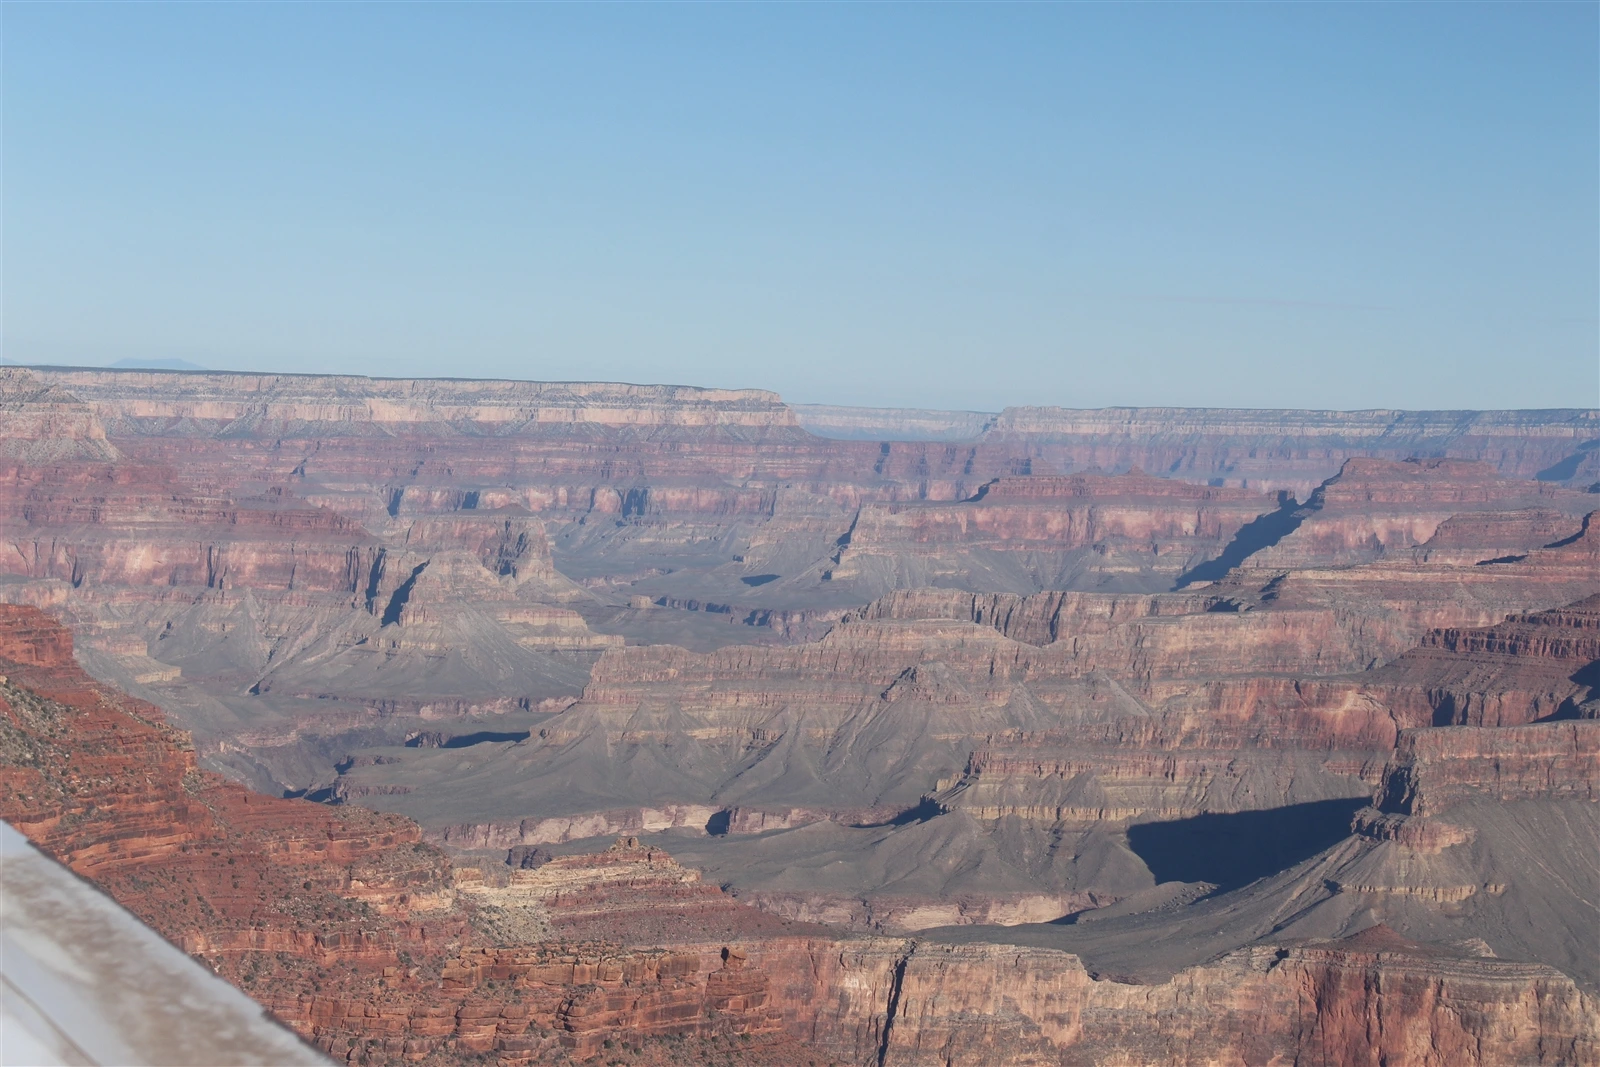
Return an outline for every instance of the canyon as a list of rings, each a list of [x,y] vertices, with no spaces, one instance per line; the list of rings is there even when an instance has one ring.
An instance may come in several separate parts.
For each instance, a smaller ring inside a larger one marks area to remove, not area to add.
[[[1600,1051],[1600,412],[1359,412],[1013,408],[995,414],[793,407],[761,390],[42,368],[0,368],[0,817],[344,1063],[722,1062],[763,1064],[1584,1063]]]

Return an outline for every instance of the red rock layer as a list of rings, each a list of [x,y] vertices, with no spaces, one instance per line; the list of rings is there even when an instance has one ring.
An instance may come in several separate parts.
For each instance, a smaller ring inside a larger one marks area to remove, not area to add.
[[[691,1063],[698,1049],[748,1051],[749,1062],[798,1064],[821,1057],[857,1064],[1170,1063],[1322,1058],[1394,1065],[1582,1062],[1596,1054],[1596,1006],[1559,973],[1537,966],[1462,958],[1389,939],[1240,952],[1148,987],[1093,980],[1070,954],[993,946],[939,947],[894,940],[817,937],[730,904],[664,855],[626,842],[600,857],[566,857],[516,872],[502,889],[456,871],[404,819],[255,796],[195,768],[192,753],[154,709],[97,686],[72,664],[63,632],[32,608],[0,607],[0,654],[8,675],[0,690],[0,815],[235,982],[335,1057],[353,1064],[470,1062],[474,1055],[504,1065],[592,1057],[621,1042],[739,1038],[731,1044],[658,1046]],[[599,918],[658,939],[656,947],[543,935],[507,941],[502,932],[516,924],[593,924]],[[661,937],[665,925],[688,919],[676,937]]]
[[[848,535],[848,544],[826,576],[833,582],[884,583],[884,575],[894,573],[893,585],[932,584],[941,576],[972,583],[972,571],[1004,562],[970,554],[996,551],[1021,561],[1038,585],[1060,587],[1082,572],[1098,574],[1103,583],[1166,589],[1186,570],[1217,554],[1241,527],[1281,505],[1278,499],[1246,490],[1214,488],[1148,476],[1136,471],[1113,477],[1095,475],[1010,477],[987,483],[969,500],[950,503],[913,502],[868,504],[861,508]]]
[[[1515,726],[1554,716],[1592,715],[1591,688],[1600,678],[1592,676],[1592,665],[1600,661],[1600,597],[1591,597],[1570,606],[1537,613],[1516,615],[1492,627],[1439,629],[1425,635],[1417,647],[1371,675],[1370,684],[1405,726]]]
[[[1337,475],[1318,487],[1299,513],[1303,521],[1277,543],[1253,555],[1246,565],[1253,569],[1347,565],[1368,561],[1420,546],[1461,549],[1474,539],[1486,549],[1506,551],[1508,541],[1525,551],[1576,532],[1581,514],[1593,509],[1593,496],[1550,484],[1504,477],[1487,464],[1457,460],[1416,460],[1400,462],[1371,458],[1352,458],[1345,462]],[[1489,516],[1474,524],[1471,516],[1482,511]],[[1558,532],[1551,536],[1544,531],[1552,526]]]
[[[236,499],[229,490],[195,483],[162,466],[81,464],[44,467],[19,465],[0,469],[0,530],[5,536],[0,571],[21,576],[101,586],[142,585],[355,592],[364,581],[376,550],[373,537],[345,517],[295,500],[279,486],[252,498]]]
[[[1466,799],[1519,800],[1600,799],[1600,720],[1578,720],[1493,729],[1454,727],[1404,731],[1378,794],[1380,810],[1410,815],[1435,815]]]
[[[1408,1064],[1584,1062],[1596,1052],[1592,1002],[1545,968],[1452,956],[1374,928],[1347,941],[1239,951],[1156,986],[1090,980],[1073,957],[1045,950],[981,946],[923,946],[911,955],[899,984],[897,1014],[887,1039],[888,1062],[911,1064],[1016,1064],[1058,1067],[1088,1063],[1184,1064],[1309,1062],[1351,1064]],[[1485,1033],[1476,1020],[1509,1012],[1540,1018],[1535,1028]]]
[[[737,1032],[745,1015],[770,1031],[757,997],[738,998],[759,982],[713,977],[727,962],[701,967],[698,959],[721,953],[721,944],[692,951],[693,967],[656,965],[662,951],[634,956],[609,939],[571,946],[572,938],[498,950],[473,924],[485,916],[454,889],[449,865],[408,819],[261,796],[198,769],[185,735],[164,724],[157,709],[96,685],[72,663],[68,633],[32,608],[0,606],[0,662],[7,674],[0,686],[0,814],[46,851],[98,884],[160,932],[253,995],[314,1043],[353,1063],[454,1062],[471,1051],[498,1051],[504,1063],[526,1062],[535,1054],[560,1060],[563,1046],[582,1053],[617,1034]],[[679,932],[681,942],[715,931],[745,936],[785,925],[729,901],[713,887],[700,891],[702,920]],[[527,989],[498,988],[504,975],[475,969],[487,951],[545,966]],[[577,899],[555,907],[592,915],[619,886],[589,886],[579,877]],[[591,1018],[597,985],[627,988],[620,1010]],[[653,1013],[652,1003],[674,1001],[663,987],[690,986],[689,1014]],[[596,871],[616,866],[615,858],[597,857],[587,864]]]

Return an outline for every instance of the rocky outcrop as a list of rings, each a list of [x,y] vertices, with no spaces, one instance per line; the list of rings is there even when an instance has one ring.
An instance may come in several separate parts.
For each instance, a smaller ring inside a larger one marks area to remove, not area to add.
[[[1288,569],[1257,569],[1249,562],[1203,590],[1210,595],[1233,600],[1240,608],[1309,609],[1328,610],[1358,626],[1371,642],[1375,666],[1402,655],[1435,629],[1490,627],[1513,615],[1551,609],[1585,599],[1596,592],[1594,576],[1600,572],[1600,526],[1591,512],[1573,520],[1574,532],[1555,541],[1508,556],[1483,559],[1470,563],[1433,559],[1426,550],[1404,550],[1366,564]]]
[[[1049,473],[1088,465],[1047,461],[1032,437],[995,433],[975,443],[827,441],[807,435],[771,394],[657,387],[41,369],[8,371],[14,403],[0,414],[18,438],[71,444],[52,465],[27,461],[13,471],[4,531],[6,573],[68,584],[73,618],[108,625],[107,602],[161,586],[311,593],[332,589],[370,601],[380,618],[419,565],[446,552],[466,552],[494,576],[541,584],[536,601],[586,608],[585,621],[638,641],[733,643],[750,630],[791,640],[814,637],[826,620],[896,586],[934,584],[1027,592],[1046,587],[1160,589],[1206,565],[1218,573],[1269,532],[1270,496],[1132,475],[1057,480]],[[1584,422],[1559,413],[1514,423],[1526,440],[1557,438]],[[1200,413],[1167,421],[1216,421],[1219,434],[1272,421],[1256,414]],[[190,657],[188,681],[227,704],[236,679],[215,679]],[[101,430],[27,420],[63,405],[89,413]],[[1513,555],[1546,518],[1497,536],[1489,559]],[[124,680],[174,681],[138,653],[130,655]],[[1339,422],[1334,416],[1297,420],[1277,413],[1280,438]],[[116,626],[139,623],[145,640],[169,621],[122,611]],[[1554,515],[1568,506],[1525,486],[1515,491]],[[1185,467],[1117,460],[1104,469],[1144,468],[1182,476]],[[98,433],[115,452],[91,457],[75,445]],[[1411,438],[1361,436],[1388,456]],[[135,638],[120,632],[100,643],[109,659]],[[668,612],[628,612],[634,597]],[[1256,448],[1264,464],[1286,451]],[[1449,463],[1427,477],[1455,479]],[[548,559],[529,523],[548,538]]]
[[[249,496],[230,487],[255,477],[236,468],[217,480],[161,464],[85,462],[12,465],[0,480],[0,573],[5,575],[4,600],[58,606],[78,631],[85,662],[104,676],[163,701],[195,732],[207,763],[245,773],[261,787],[306,788],[330,777],[350,734],[397,738],[432,716],[504,715],[577,695],[593,656],[622,642],[621,636],[594,633],[570,604],[590,598],[555,570],[543,524],[521,507],[469,507],[446,516],[395,519],[377,510],[378,534],[343,512],[295,493],[295,485],[252,486]]]
[[[732,647],[701,655],[667,645],[610,650],[598,660],[582,700],[464,775],[431,771],[441,760],[427,752],[396,752],[392,763],[349,768],[344,780],[373,790],[373,803],[429,820],[429,810],[473,808],[489,818],[470,826],[431,823],[459,847],[559,842],[592,833],[678,826],[730,833],[800,826],[824,818],[850,825],[889,821],[927,802],[989,822],[1010,818],[1077,827],[1321,801],[1368,793],[1394,740],[1397,725],[1385,705],[1341,677],[1373,655],[1333,611],[1216,611],[1208,596],[1122,597],[1105,594],[1044,594],[1027,598],[926,591],[898,593],[848,617],[820,642],[792,647]],[[424,780],[427,791],[390,797],[377,789]],[[616,774],[614,766],[652,766],[649,778]]]
[[[95,684],[71,663],[64,634],[33,608],[0,607],[0,655],[8,673],[0,688],[0,814],[249,993],[324,1050],[348,1063],[446,1063],[481,1054],[503,1065],[590,1059],[622,1043],[696,1059],[696,1050],[741,1049],[759,1063],[798,1064],[818,1055],[858,1064],[1162,1063],[1326,1057],[1343,1063],[1584,1063],[1596,1050],[1595,1004],[1570,979],[1549,967],[1473,956],[1372,930],[1355,939],[1248,948],[1143,985],[1095,977],[1065,952],[839,936],[790,924],[737,904],[661,851],[627,839],[602,854],[557,856],[490,881],[482,870],[454,869],[402,818],[250,795],[197,768],[184,739],[151,708]]]
[[[1550,484],[1505,477],[1485,463],[1443,459],[1392,461],[1368,458],[1347,459],[1337,475],[1316,488],[1305,505],[1292,516],[1296,527],[1275,543],[1253,554],[1246,565],[1254,569],[1327,567],[1366,562],[1421,546],[1423,560],[1434,558],[1430,549],[1467,564],[1499,557],[1487,554],[1468,559],[1472,546],[1483,552],[1510,556],[1563,538],[1578,531],[1581,516],[1593,508],[1593,496]]]
[[[784,1062],[799,1038],[845,1062],[1098,1062],[1381,1057],[1391,1062],[1589,1055],[1564,974],[1594,984],[1565,932],[1591,923],[1580,839],[1593,822],[1593,614],[1600,536],[1592,520],[1593,413],[1006,412],[970,441],[823,440],[768,393],[646,387],[53,370],[0,377],[0,600],[53,606],[75,627],[82,664],[169,709],[194,735],[76,670],[64,635],[33,613],[0,611],[8,662],[0,805],[38,840],[110,888],[339,1057],[433,1062],[482,1054],[513,1064],[680,1038]],[[902,936],[944,923],[991,941],[1032,936],[1034,922],[1084,948],[1013,957]],[[474,856],[453,869],[432,844],[456,851],[543,847],[552,854],[524,870]],[[247,793],[200,768],[339,801],[333,808]],[[1349,943],[1379,918],[1419,942]],[[1425,1042],[1387,1023],[1417,1018],[1442,1004]],[[1190,925],[1169,936],[1135,928],[1150,912]],[[596,853],[593,834],[662,836]],[[1447,947],[1470,928],[1500,959]],[[1542,1034],[1532,1054],[1505,1035]]]
[[[1079,827],[1328,801],[1367,793],[1402,728],[1457,721],[1512,724],[1575,711],[1586,699],[1587,606],[1520,615],[1469,640],[1459,624],[1430,634],[1423,624],[1504,618],[1495,609],[1594,592],[1594,541],[1586,526],[1581,534],[1512,562],[1484,566],[1385,560],[1335,571],[1291,571],[1253,587],[1241,576],[1191,592],[1147,596],[1080,593],[974,594],[945,590],[900,591],[849,614],[821,641],[795,647],[735,647],[699,654],[666,645],[610,650],[597,662],[583,699],[475,776],[395,804],[421,818],[452,790],[471,790],[482,810],[498,791],[514,806],[486,821],[520,829],[521,838],[496,837],[500,845],[565,840],[574,817],[606,817],[605,828],[623,832],[643,826],[605,814],[680,805],[733,811],[830,813],[841,822],[883,820],[925,801],[987,821],[1009,818]],[[613,760],[648,759],[663,775],[649,789],[606,772]],[[350,777],[379,785],[416,779],[423,764],[355,769]]]
[[[879,593],[906,586],[953,585],[967,589],[1015,591],[1091,587],[1153,591],[1170,589],[1179,576],[1220,553],[1244,526],[1282,505],[1282,500],[1245,490],[1212,488],[1152,477],[1137,471],[1114,477],[1096,476],[1000,478],[982,486],[970,500],[946,503],[916,502],[867,504],[860,510],[835,563],[823,577]]]
[[[107,440],[105,426],[90,408],[69,392],[39,379],[27,371],[10,367],[0,367],[0,419],[6,430],[0,438],[0,459],[33,464],[75,460],[110,461],[119,457],[119,451]]]
[[[1594,665],[1600,662],[1600,597],[1591,597],[1575,604],[1539,613],[1515,615],[1492,627],[1439,629],[1424,635],[1418,646],[1370,675],[1370,683],[1402,724],[1409,726],[1514,726],[1551,718],[1594,717],[1593,687],[1600,679]]]
[[[252,995],[319,1047],[351,1063],[452,1062],[475,1051],[497,1050],[503,1062],[561,1059],[565,1048],[584,1055],[617,1034],[736,1032],[741,1015],[753,1016],[756,1029],[776,1030],[769,1017],[739,998],[764,982],[717,975],[728,966],[721,944],[687,951],[618,952],[617,934],[649,924],[640,916],[681,923],[688,902],[703,900],[701,921],[675,939],[784,930],[780,922],[733,903],[663,856],[634,849],[553,861],[533,899],[568,927],[584,925],[611,940],[576,949],[545,933],[519,945],[517,937],[539,929],[502,900],[481,900],[435,849],[420,842],[417,825],[389,815],[258,796],[197,768],[185,735],[164,724],[157,709],[94,684],[72,661],[68,633],[32,608],[0,607],[0,814],[44,850],[101,886],[146,922]],[[613,987],[668,986],[653,1001],[675,1007],[653,1016],[651,993],[627,993],[618,1012],[594,1014],[596,982]],[[499,993],[496,984],[532,969],[536,979]],[[687,1001],[669,990],[690,985]]]
[[[991,945],[918,945],[899,972],[895,1015],[885,1037],[885,1064],[1151,1064],[1319,1062],[1362,1064],[1405,1064],[1581,1062],[1595,1052],[1594,1003],[1554,969],[1458,956],[1409,941],[1379,927],[1347,940],[1245,950],[1183,972],[1164,984],[1142,985],[1092,979],[1071,954]],[[1478,1024],[1490,1017],[1503,1024],[1489,1032]]]
[[[72,665],[72,634],[40,611],[14,610],[0,611],[0,655],[14,663],[32,667],[67,668]]]
[[[1437,814],[1466,799],[1489,799],[1508,802],[1533,799],[1556,800],[1567,799],[1600,800],[1600,721],[1581,720],[1492,729],[1457,727],[1405,731],[1400,737],[1393,762],[1386,769],[1378,800],[1380,810],[1422,816]]]
[[[1000,593],[967,593],[963,591],[925,588],[892,592],[843,617],[841,622],[934,619],[956,620],[991,626],[1012,640],[1042,647],[1070,634],[1103,634],[1131,620],[1160,616],[1186,616],[1221,608],[1226,598],[1201,594],[1159,597],[1135,594],[1120,595],[1074,592],[1047,592],[1028,596]]]

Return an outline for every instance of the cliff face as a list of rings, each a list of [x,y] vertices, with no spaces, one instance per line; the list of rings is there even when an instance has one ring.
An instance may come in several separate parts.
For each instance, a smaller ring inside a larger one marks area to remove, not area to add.
[[[1243,526],[1280,506],[1282,501],[1246,490],[1209,488],[1135,473],[1113,477],[1096,476],[1001,478],[983,486],[971,500],[951,503],[883,503],[862,506],[835,565],[825,572],[825,579],[876,593],[907,586],[954,585],[965,588],[1027,592],[1037,589],[1098,587],[1148,591],[1168,590],[1182,574],[1218,554]]]
[[[1408,1064],[1582,1062],[1595,1051],[1594,1004],[1552,969],[1458,957],[1408,941],[1380,927],[1348,940],[1239,951],[1155,986],[1091,980],[1075,957],[1059,952],[991,945],[920,945],[904,966],[884,1062],[907,1064],[1156,1064],[1322,1062],[1349,1064]],[[1485,1016],[1525,1019],[1529,1025],[1489,1034],[1475,1024]]]
[[[1592,1056],[1594,967],[1570,931],[1593,928],[1594,744],[1600,544],[1592,492],[1594,413],[1006,412],[966,441],[828,440],[809,434],[771,393],[609,385],[377,380],[342,377],[5,370],[0,376],[0,602],[49,606],[72,626],[83,666],[146,704],[83,675],[64,631],[23,608],[0,610],[6,700],[0,807],[32,834],[347,1061],[696,1060],[736,1052],[751,1062],[972,1063],[1577,1060]],[[206,772],[219,767],[271,794],[306,792],[331,806],[251,794]]]
[[[423,815],[427,805],[464,812],[469,792],[481,814],[503,804],[520,844],[583,835],[557,816],[617,818],[674,803],[699,812],[702,825],[721,809],[770,812],[794,823],[796,808],[850,822],[892,818],[931,793],[986,820],[1010,816],[1079,823],[1271,806],[1364,793],[1394,738],[1396,724],[1382,706],[1354,692],[1307,692],[1305,684],[1260,677],[1278,672],[1337,674],[1358,667],[1368,655],[1330,612],[1206,612],[1199,596],[1157,602],[1168,614],[1132,614],[1124,623],[1034,646],[963,618],[891,617],[932,613],[934,601],[970,607],[977,597],[931,593],[899,596],[839,625],[820,642],[794,647],[733,647],[702,655],[663,645],[610,650],[598,660],[582,701],[541,726],[538,734],[447,782],[428,771],[431,754],[396,754],[393,763],[353,768],[345,778],[364,785],[429,781],[428,793],[373,801]],[[662,771],[659,778],[622,778],[605,770],[615,761],[647,760]],[[1115,598],[1078,594],[1072,600],[1115,615]],[[1033,622],[1034,606],[1022,600],[1007,620],[1020,629]],[[1231,662],[1214,658],[1218,647],[1230,648]]]
[[[120,431],[171,432],[178,423],[190,434],[259,435],[284,431],[333,435],[419,432],[526,433],[573,424],[635,429],[730,427],[789,430],[799,427],[791,411],[772,392],[602,383],[545,383],[459,379],[415,380],[323,375],[278,375],[231,373],[38,369],[28,372],[38,380],[66,391]]]
[[[1379,795],[1379,810],[1422,816],[1435,815],[1468,798],[1500,801],[1577,799],[1588,801],[1600,800],[1600,721],[1580,720],[1486,730],[1468,727],[1405,731],[1399,739],[1393,763],[1386,769]]]
[[[626,816],[668,801],[701,810],[738,809],[743,821],[763,811],[790,824],[831,811],[841,819],[887,818],[926,797],[986,820],[1012,817],[1079,824],[1254,809],[1358,795],[1370,787],[1400,728],[1455,722],[1530,722],[1584,702],[1587,683],[1573,677],[1596,657],[1587,637],[1589,602],[1472,631],[1510,606],[1556,603],[1594,590],[1594,540],[1586,531],[1513,561],[1481,566],[1400,558],[1346,568],[1239,575],[1195,592],[1143,596],[1081,593],[1010,595],[931,590],[899,591],[849,614],[819,642],[793,647],[734,647],[703,654],[663,645],[610,650],[597,662],[582,701],[473,774],[480,811],[501,782],[517,782],[513,827],[528,843],[572,832],[552,817],[607,813],[615,830],[644,825],[649,816]],[[672,770],[663,783],[630,785],[600,772],[614,758],[645,758]],[[354,771],[356,779],[399,782],[414,772],[394,765]]]
[[[0,456],[12,461],[34,464],[70,460],[109,461],[119,457],[118,450],[107,441],[105,426],[89,407],[68,391],[44,382],[27,372],[11,368],[0,368],[0,414],[7,431],[0,441]]]
[[[1486,464],[1456,460],[1392,462],[1358,457],[1345,462],[1338,475],[1317,488],[1296,516],[1296,527],[1278,542],[1252,555],[1247,565],[1254,569],[1325,567],[1367,562],[1421,545],[1426,550],[1456,549],[1456,558],[1469,564],[1496,557],[1461,558],[1470,547],[1509,555],[1535,548],[1577,532],[1580,517],[1593,508],[1593,496],[1552,485],[1501,476]],[[1433,558],[1431,550],[1423,552],[1422,559]]]
[[[1590,666],[1600,660],[1600,598],[1592,597],[1568,606],[1539,613],[1515,615],[1492,627],[1438,629],[1425,634],[1417,646],[1371,676],[1399,721],[1408,726],[1434,725],[1513,726],[1550,718],[1595,717],[1592,688],[1599,679]]]
[[[1596,1005],[1565,976],[1547,967],[1463,955],[1372,930],[1355,939],[1247,949],[1144,986],[1092,977],[1075,956],[1062,952],[837,936],[773,919],[729,900],[665,854],[625,839],[605,853],[529,859],[496,880],[448,864],[404,819],[251,795],[195,767],[181,733],[164,725],[155,710],[95,684],[72,664],[65,632],[31,608],[0,608],[4,719],[0,726],[0,813],[337,1058],[366,1064],[464,1062],[479,1054],[501,1064],[586,1060],[622,1047],[647,1057],[733,1056],[764,1064],[803,1063],[819,1055],[857,1064],[1178,1063],[1306,1058],[1394,1064],[1582,1063],[1597,1050]]]
[[[399,752],[348,770],[340,782],[365,802],[414,815],[453,848],[552,843],[607,832],[705,831],[728,842],[747,833],[773,836],[698,854],[744,895],[778,914],[889,932],[951,923],[1028,923],[1155,893],[1164,877],[1161,857],[1128,846],[1145,826],[1249,815],[1286,839],[1329,840],[1377,785],[1402,730],[1454,722],[1508,726],[1589,713],[1590,600],[1543,612],[1525,610],[1594,593],[1596,541],[1581,518],[1575,532],[1509,560],[1435,559],[1410,547],[1363,564],[1238,572],[1183,592],[1151,595],[1062,592],[1022,595],[929,589],[897,591],[845,615],[821,641],[791,647],[730,647],[703,654],[665,645],[609,650],[597,663],[582,699],[519,743],[483,753],[464,768],[438,753]],[[986,873],[982,880],[939,868],[958,855]],[[1446,486],[1435,495],[1472,500],[1475,489]]]
[[[330,767],[341,753],[325,751],[351,730],[386,731],[398,741],[429,715],[518,712],[577,694],[593,655],[623,639],[596,633],[567,605],[585,595],[555,570],[543,524],[523,508],[470,508],[439,516],[392,517],[376,508],[375,532],[347,513],[298,493],[296,484],[261,485],[250,471],[199,472],[165,463],[73,460],[0,466],[0,600],[57,605],[76,628],[87,663],[104,676],[166,703],[196,732],[203,756],[214,766],[229,766],[262,787],[304,786],[319,773],[302,767],[308,758]]]
[[[688,897],[645,891],[632,868],[651,865],[628,851],[576,861],[576,870],[553,893],[479,901],[471,871],[454,872],[439,851],[421,843],[417,825],[394,816],[259,796],[197,768],[185,735],[165,724],[156,709],[93,683],[72,661],[70,635],[32,608],[0,607],[0,814],[40,847],[101,886],[152,926],[252,995],[319,1047],[351,1063],[454,1062],[476,1051],[496,1051],[506,1064],[584,1054],[614,1035],[735,1033],[746,1015],[776,1033],[758,1009],[742,1010],[738,996],[765,982],[719,979],[721,945],[637,953],[624,950],[596,916],[607,912],[636,934],[660,925],[668,907],[678,941],[787,931],[783,924],[728,901],[713,886]],[[610,1015],[594,1015],[596,991],[631,990]],[[695,922],[683,922],[693,899],[701,901]],[[620,887],[639,891],[610,902]],[[609,942],[587,940],[602,931]]]

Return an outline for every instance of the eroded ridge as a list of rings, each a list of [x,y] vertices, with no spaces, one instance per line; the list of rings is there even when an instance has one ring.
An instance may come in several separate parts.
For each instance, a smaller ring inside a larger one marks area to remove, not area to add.
[[[1204,1030],[1206,1056],[1380,1055],[1387,1062],[1581,1062],[1596,1050],[1595,1007],[1590,996],[1554,968],[1417,944],[1378,928],[1351,939],[1242,950],[1142,986],[1097,978],[1067,952],[842,936],[772,918],[729,899],[661,851],[627,838],[602,853],[554,858],[528,853],[494,885],[481,869],[455,868],[403,818],[256,796],[195,767],[193,753],[155,709],[91,682],[70,660],[70,640],[35,608],[5,608],[0,613],[0,651],[7,668],[0,812],[46,849],[105,887],[154,926],[244,988],[317,1045],[350,1062],[456,1062],[481,1052],[505,1064],[592,1058],[621,1040],[643,1055],[683,1050],[672,1039],[733,1044],[764,1063],[796,1062],[818,1053],[852,1063],[1193,1062],[1193,1034]]]

